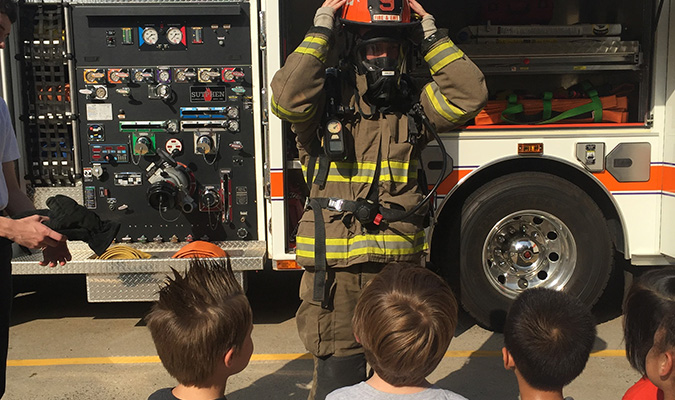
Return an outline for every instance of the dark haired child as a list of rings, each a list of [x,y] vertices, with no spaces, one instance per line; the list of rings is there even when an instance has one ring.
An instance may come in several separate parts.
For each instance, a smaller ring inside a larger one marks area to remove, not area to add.
[[[563,388],[581,374],[587,364],[596,335],[596,326],[589,309],[576,298],[565,293],[549,289],[535,288],[524,291],[515,301],[508,312],[504,328],[504,336],[505,346],[502,351],[504,367],[514,371],[517,378],[521,400],[563,400]]]
[[[643,378],[628,390],[622,399],[627,400],[675,400],[675,268],[668,267],[648,271],[634,281],[626,297],[624,304],[624,338],[627,357],[632,367],[643,374]]]

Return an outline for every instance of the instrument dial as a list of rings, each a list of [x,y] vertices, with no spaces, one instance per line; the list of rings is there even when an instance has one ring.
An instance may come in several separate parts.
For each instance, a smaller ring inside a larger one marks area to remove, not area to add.
[[[167,70],[160,70],[158,73],[158,78],[159,82],[166,83],[170,82],[171,76],[169,71]]]
[[[151,27],[148,27],[143,30],[142,37],[144,41],[150,45],[153,45],[157,43],[158,39],[158,33],[156,29]]]
[[[166,35],[167,41],[171,44],[176,45],[181,43],[183,39],[183,35],[182,31],[178,28],[174,27],[172,27],[167,30]]]
[[[235,119],[239,117],[239,109],[236,107],[228,107],[227,112],[227,114],[228,118],[233,119]]]

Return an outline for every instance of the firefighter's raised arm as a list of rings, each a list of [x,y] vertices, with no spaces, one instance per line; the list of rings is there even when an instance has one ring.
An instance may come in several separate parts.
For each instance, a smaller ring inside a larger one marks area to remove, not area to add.
[[[422,54],[430,69],[433,80],[422,89],[421,101],[426,113],[440,131],[450,130],[463,125],[477,114],[486,105],[488,93],[483,74],[473,62],[454,44],[445,31],[437,29],[433,15],[427,13],[421,5],[415,0],[409,0],[411,9],[422,17],[421,28],[425,37],[422,43]]]
[[[335,12],[346,3],[346,0],[326,0],[315,14],[314,24],[305,37],[303,41],[287,59],[284,66],[275,74],[271,82],[272,94],[272,112],[281,119],[291,122],[300,142],[306,144],[314,137],[317,125],[320,122],[325,100],[324,82],[327,57],[333,40],[333,32]]]

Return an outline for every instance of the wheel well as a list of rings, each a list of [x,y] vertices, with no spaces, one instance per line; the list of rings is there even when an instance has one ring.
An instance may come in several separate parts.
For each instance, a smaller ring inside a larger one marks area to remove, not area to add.
[[[511,173],[537,171],[551,174],[567,180],[577,186],[591,197],[598,206],[606,220],[610,234],[616,250],[624,254],[625,240],[623,226],[618,210],[606,191],[585,171],[580,169],[575,166],[559,160],[529,157],[506,160],[486,167],[467,177],[467,179],[453,191],[443,204],[437,219],[435,228],[453,226],[455,221],[460,221],[462,208],[467,198],[477,189],[486,183],[501,176]],[[431,257],[432,265],[437,257],[443,257],[442,251],[434,251],[434,249],[444,249],[453,229],[434,229],[431,244]],[[445,271],[446,274],[451,271]]]

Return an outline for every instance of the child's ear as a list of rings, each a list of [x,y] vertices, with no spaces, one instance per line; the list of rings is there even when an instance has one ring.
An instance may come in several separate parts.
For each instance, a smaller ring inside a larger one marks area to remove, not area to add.
[[[502,352],[504,368],[508,370],[514,370],[515,368],[515,364],[511,355],[508,350],[504,347],[503,346],[502,351]]]
[[[225,354],[224,359],[225,366],[228,368],[230,368],[232,361],[233,358],[235,354],[235,352],[234,348],[229,348]]]
[[[666,350],[661,356],[659,368],[659,375],[662,377],[667,377],[675,371],[673,371],[675,360],[675,353],[671,350]]]
[[[357,343],[361,344],[361,342],[358,336],[354,333],[354,337]]]

